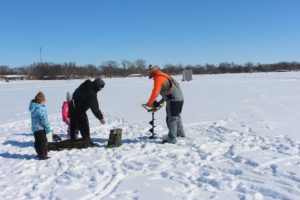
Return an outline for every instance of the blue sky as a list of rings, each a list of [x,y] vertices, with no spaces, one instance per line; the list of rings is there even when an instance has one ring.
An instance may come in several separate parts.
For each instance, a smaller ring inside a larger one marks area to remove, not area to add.
[[[176,64],[218,64],[222,62],[233,62],[239,64],[243,64],[247,62],[260,63],[273,63],[283,61],[300,61],[300,1],[296,0],[46,0],[0,0],[0,65],[7,65],[11,67],[17,67],[29,65],[40,60],[39,47],[42,47],[42,53],[43,61],[56,63],[73,62],[80,65],[89,64],[98,65],[107,60],[115,61],[144,59],[148,63],[163,65],[167,63]]]

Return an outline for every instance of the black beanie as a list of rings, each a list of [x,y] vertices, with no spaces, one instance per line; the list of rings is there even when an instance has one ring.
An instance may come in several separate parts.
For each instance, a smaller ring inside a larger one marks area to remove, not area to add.
[[[94,83],[94,87],[98,90],[102,89],[105,85],[105,82],[99,77],[95,79],[93,83]]]

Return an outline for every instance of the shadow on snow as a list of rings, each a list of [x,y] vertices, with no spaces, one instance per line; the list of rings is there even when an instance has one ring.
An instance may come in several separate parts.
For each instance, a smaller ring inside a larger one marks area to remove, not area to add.
[[[33,147],[33,141],[26,142],[22,142],[18,141],[17,141],[10,140],[6,141],[2,144],[7,145],[8,145],[20,147],[22,148]]]
[[[5,158],[10,158],[23,160],[27,160],[36,159],[37,156],[32,154],[33,155],[14,154],[16,153],[2,153],[1,152],[0,157]]]

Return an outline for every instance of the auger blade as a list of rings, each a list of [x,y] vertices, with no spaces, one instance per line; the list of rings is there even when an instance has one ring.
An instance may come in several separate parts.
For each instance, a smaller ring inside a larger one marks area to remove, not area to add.
[[[154,128],[150,128],[152,129],[149,129],[149,132],[154,133]]]
[[[153,135],[148,138],[150,139],[156,139],[157,138],[155,134],[153,134]]]

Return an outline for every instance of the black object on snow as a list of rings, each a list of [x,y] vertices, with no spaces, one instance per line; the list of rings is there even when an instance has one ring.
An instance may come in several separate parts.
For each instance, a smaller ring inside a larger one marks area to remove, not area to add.
[[[122,129],[118,128],[116,129],[111,129],[110,132],[108,141],[107,148],[118,147],[122,145]]]
[[[62,139],[59,135],[55,134],[52,135],[54,136],[52,136],[54,141],[59,142],[63,141],[62,140]]]
[[[74,149],[74,148],[78,149],[87,148],[92,146],[96,146],[90,141],[81,139],[73,140],[68,139],[60,142],[48,142],[47,147],[49,151],[58,151],[67,149]]]

